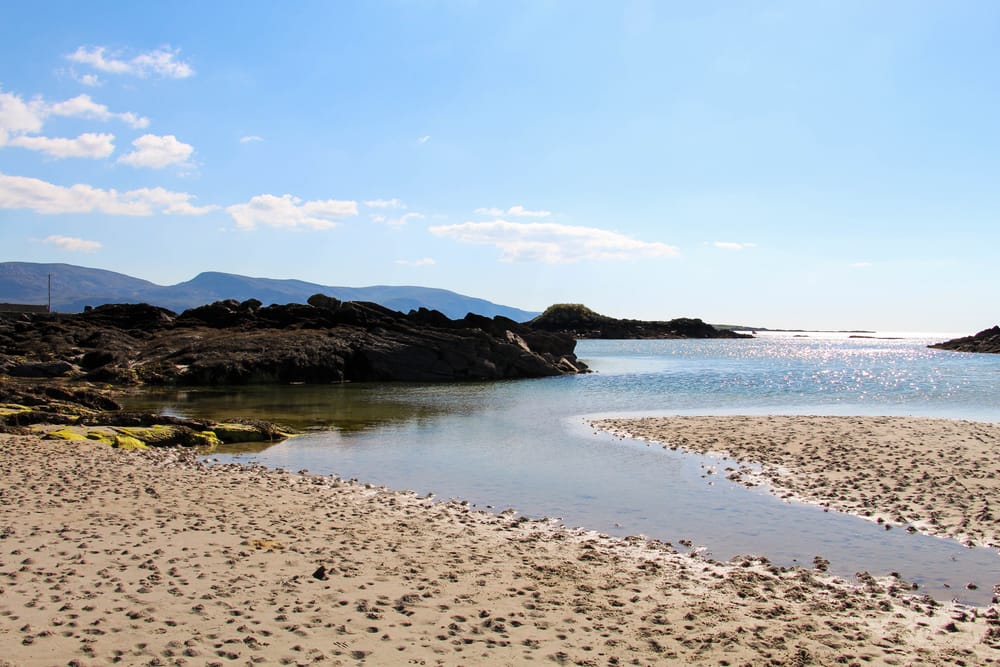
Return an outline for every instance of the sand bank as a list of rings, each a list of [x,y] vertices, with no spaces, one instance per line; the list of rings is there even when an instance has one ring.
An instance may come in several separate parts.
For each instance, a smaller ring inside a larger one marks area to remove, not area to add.
[[[1000,658],[995,609],[972,610],[904,597],[870,580],[842,584],[807,570],[781,570],[749,557],[730,565],[709,563],[639,539],[617,540],[537,522],[473,511],[459,502],[447,503],[323,477],[237,466],[205,466],[183,450],[119,451],[91,442],[53,442],[27,436],[0,435],[0,665],[227,665],[231,664],[522,665],[530,662],[589,665],[630,664],[983,664]]]
[[[954,538],[969,544],[1000,545],[1000,424],[954,420],[899,417],[790,416],[697,416],[599,420],[593,426],[619,434],[701,453],[719,453],[743,462],[763,464],[759,471],[746,466],[721,472],[748,486],[766,481],[778,494],[817,503],[889,524]]]

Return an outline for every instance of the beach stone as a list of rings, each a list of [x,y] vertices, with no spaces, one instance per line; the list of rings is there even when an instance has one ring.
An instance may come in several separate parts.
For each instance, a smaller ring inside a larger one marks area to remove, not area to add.
[[[13,377],[38,378],[52,378],[65,376],[72,372],[75,367],[67,361],[61,361],[37,362],[29,362],[12,365],[6,372]]]

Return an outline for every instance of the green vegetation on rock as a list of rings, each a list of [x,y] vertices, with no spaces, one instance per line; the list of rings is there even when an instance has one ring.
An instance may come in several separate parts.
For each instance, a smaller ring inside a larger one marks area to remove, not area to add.
[[[132,450],[148,449],[148,445],[136,438],[127,435],[115,434],[112,446],[119,449]]]
[[[44,437],[46,439],[73,441],[82,441],[90,439],[86,435],[66,428],[48,432]]]

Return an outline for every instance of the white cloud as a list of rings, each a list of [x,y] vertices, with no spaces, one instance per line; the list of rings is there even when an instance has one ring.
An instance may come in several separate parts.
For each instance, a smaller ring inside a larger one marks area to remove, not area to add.
[[[498,208],[477,208],[474,212],[478,215],[482,215],[492,217],[498,217],[505,216],[526,218],[541,218],[551,216],[551,211],[539,210],[535,211],[526,209],[523,205],[515,205],[505,211]]]
[[[46,153],[56,158],[81,157],[98,159],[110,156],[114,150],[114,134],[104,134],[84,133],[74,139],[64,138],[51,138],[39,136],[22,135],[11,138],[8,143],[12,146],[16,146]]]
[[[364,205],[371,208],[376,208],[383,209],[387,208],[400,209],[405,209],[406,205],[400,200],[396,198],[393,198],[388,200],[380,199],[363,201]]]
[[[859,261],[851,264],[852,267],[857,268],[868,268],[874,265],[872,262],[866,261]]]
[[[677,248],[663,243],[639,241],[615,232],[594,228],[547,223],[525,223],[498,220],[491,222],[467,222],[459,224],[429,227],[429,231],[436,235],[451,238],[465,243],[493,245],[502,250],[501,261],[535,261],[547,263],[565,263],[583,260],[622,260],[646,257],[671,257],[679,254]]]
[[[201,215],[220,208],[214,205],[200,207],[192,204],[190,200],[194,198],[191,194],[169,191],[161,187],[154,188],[144,188],[126,192],[125,196],[145,203],[166,214],[173,215]]]
[[[150,134],[146,134],[133,141],[134,151],[119,158],[119,162],[135,167],[162,168],[172,164],[182,163],[186,161],[194,151],[193,146],[179,141],[172,135],[161,136]]]
[[[395,262],[400,265],[418,267],[435,265],[436,263],[433,258],[426,257],[421,259],[413,260],[406,260],[400,259]]]
[[[718,241],[711,244],[716,248],[739,251],[744,249],[756,247],[755,243],[724,242]]]
[[[78,76],[74,75],[75,80],[76,80],[80,83],[89,87],[95,87],[100,86],[102,82],[98,76],[94,74],[83,74],[85,75]]]
[[[337,225],[340,219],[359,214],[356,201],[328,200],[304,201],[287,193],[280,197],[267,194],[252,197],[248,203],[229,206],[226,210],[239,228],[248,230],[253,229],[259,224],[281,228],[309,227],[315,229],[328,229]]]
[[[37,100],[27,103],[19,96],[15,94],[0,92],[0,145],[5,144],[10,134],[36,132],[40,131],[43,125],[43,115],[39,109],[41,103]]]
[[[131,112],[124,112],[118,113],[110,112],[107,106],[96,102],[88,95],[83,94],[65,101],[45,106],[45,115],[51,115],[71,117],[77,117],[107,121],[113,119],[118,119],[124,121],[133,128],[138,129],[148,127],[150,120]]]
[[[262,137],[257,135],[248,135],[240,138],[240,143],[246,143],[261,142],[265,140]]]
[[[164,46],[156,50],[140,53],[126,60],[119,57],[103,46],[91,47],[81,46],[74,52],[65,56],[71,61],[89,66],[106,73],[132,75],[144,78],[153,75],[169,78],[186,78],[195,74],[190,64],[178,60],[180,50]]]
[[[0,147],[9,144],[46,152],[59,157],[81,156],[86,157],[107,157],[113,150],[113,135],[88,133],[73,139],[50,138],[33,136],[41,131],[47,118],[52,116],[77,117],[105,121],[116,119],[123,121],[134,128],[143,128],[149,124],[149,119],[130,112],[116,113],[109,110],[107,106],[95,102],[87,95],[82,95],[60,102],[50,104],[38,97],[28,102],[16,94],[0,92]]]
[[[190,201],[195,198],[191,194],[168,191],[162,188],[147,188],[121,192],[113,189],[105,190],[82,184],[65,187],[28,177],[12,176],[0,173],[0,209],[27,209],[44,214],[83,213],[97,212],[111,215],[148,216],[157,213],[172,215],[202,215],[218,208],[217,206],[194,206]]]
[[[431,138],[431,136],[429,135],[425,135],[418,138],[418,143],[422,144],[426,144]]]
[[[45,238],[43,242],[71,252],[84,252],[89,253],[100,249],[103,245],[99,242],[58,235],[51,235]]]

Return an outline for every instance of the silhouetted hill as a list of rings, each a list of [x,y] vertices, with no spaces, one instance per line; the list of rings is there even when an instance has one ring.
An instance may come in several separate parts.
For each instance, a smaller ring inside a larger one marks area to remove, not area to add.
[[[92,299],[94,305],[110,302],[105,297],[110,300],[133,301],[146,292],[162,288],[151,282],[111,271],[57,263],[50,264],[19,262],[1,262],[0,267],[0,302],[47,304],[48,276],[52,276],[53,309],[68,310],[65,305],[83,296]]]
[[[470,312],[488,317],[502,316],[522,323],[539,314],[440,289],[410,286],[339,287],[322,285],[299,280],[260,278],[217,272],[204,272],[189,281],[169,286],[160,286],[148,281],[109,271],[62,264],[3,262],[0,266],[0,302],[45,304],[47,300],[47,279],[52,274],[52,310],[64,312],[80,312],[86,307],[113,303],[147,303],[179,312],[208,303],[232,299],[239,301],[257,299],[266,304],[305,303],[310,296],[319,292],[344,301],[368,301],[405,313],[422,307],[439,311],[451,318],[460,319]]]

